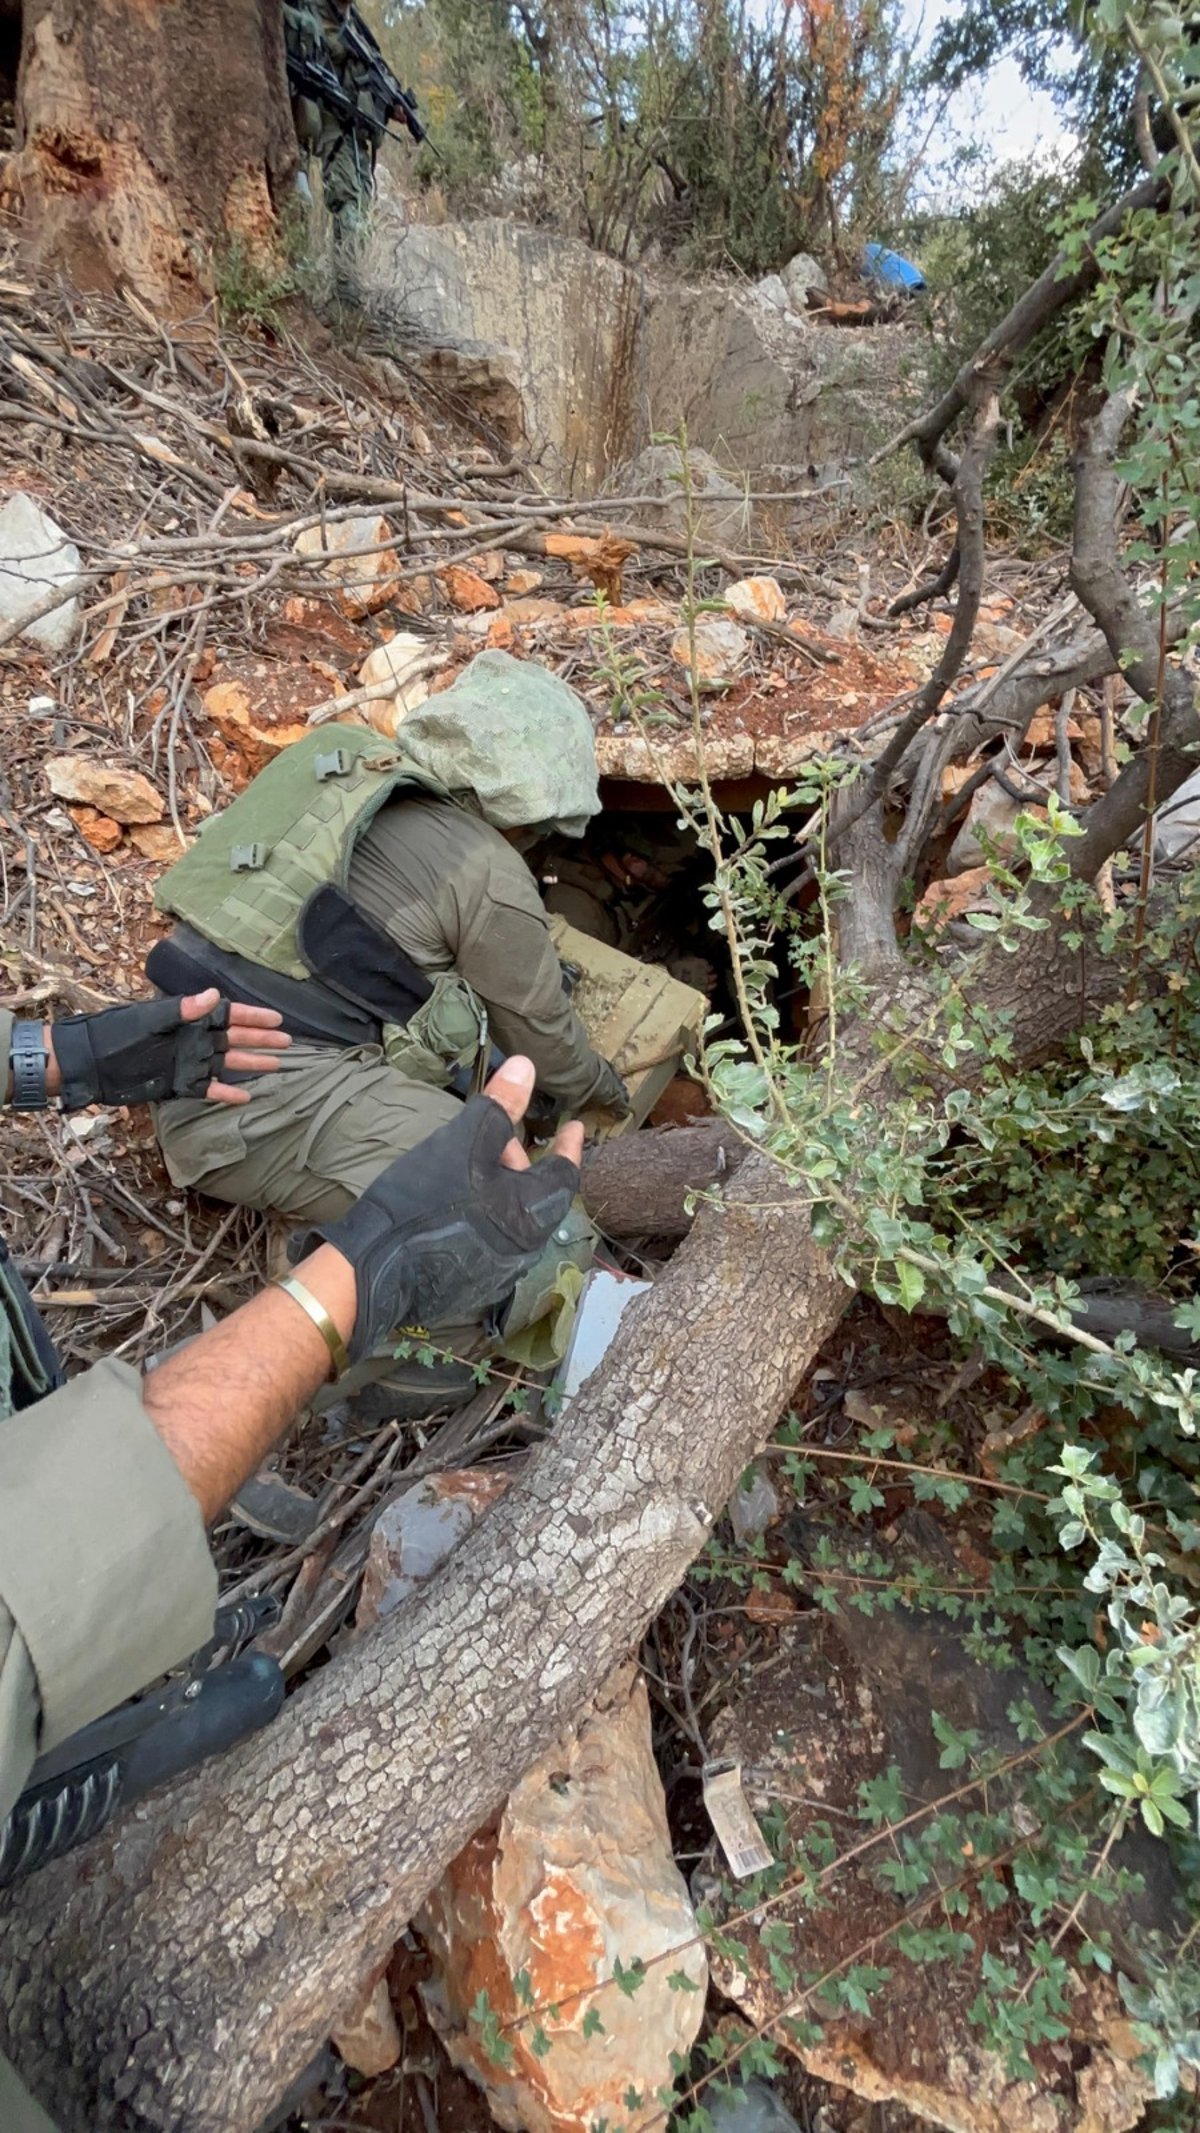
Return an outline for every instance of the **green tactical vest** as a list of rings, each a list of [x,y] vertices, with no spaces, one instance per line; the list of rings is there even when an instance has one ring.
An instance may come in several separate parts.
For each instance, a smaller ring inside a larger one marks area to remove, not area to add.
[[[366,729],[341,725],[333,732],[318,730],[286,748],[229,807],[207,822],[192,848],[161,876],[155,891],[155,908],[179,918],[215,945],[291,978],[310,976],[298,950],[295,926],[311,892],[330,881],[344,888],[354,847],[380,807],[404,789],[419,789],[445,799],[451,797],[445,787],[404,760],[394,745]]]

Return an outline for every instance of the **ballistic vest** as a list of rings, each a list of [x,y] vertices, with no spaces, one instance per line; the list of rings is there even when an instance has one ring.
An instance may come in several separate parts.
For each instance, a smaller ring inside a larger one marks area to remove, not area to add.
[[[418,790],[444,799],[453,797],[444,786],[406,761],[394,744],[363,728],[343,726],[316,731],[284,749],[231,805],[206,823],[192,847],[158,880],[154,907],[183,921],[212,944],[283,975],[302,980],[310,975],[297,944],[297,921],[311,893],[329,883],[345,888],[353,849],[380,808],[401,792]]]

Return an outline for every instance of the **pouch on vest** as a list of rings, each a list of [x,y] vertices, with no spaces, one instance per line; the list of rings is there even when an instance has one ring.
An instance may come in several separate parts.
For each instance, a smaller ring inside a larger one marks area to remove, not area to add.
[[[385,1025],[383,1032],[383,1053],[390,1064],[414,1080],[438,1087],[447,1087],[457,1069],[474,1068],[486,1050],[487,1014],[471,987],[453,970],[435,976],[429,998],[403,1026]]]
[[[309,894],[296,926],[299,951],[310,973],[343,997],[380,1018],[385,1059],[412,1079],[438,1087],[446,1086],[457,1069],[475,1067],[486,1038],[486,1014],[471,987],[452,970],[430,978],[337,884],[328,883]]]

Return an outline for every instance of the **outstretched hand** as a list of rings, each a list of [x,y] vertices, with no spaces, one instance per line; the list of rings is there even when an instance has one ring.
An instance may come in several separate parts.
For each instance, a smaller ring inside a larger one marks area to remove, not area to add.
[[[355,1312],[349,1355],[352,1363],[376,1351],[395,1327],[409,1322],[430,1326],[483,1317],[491,1307],[505,1301],[561,1224],[579,1187],[583,1129],[577,1122],[561,1129],[550,1151],[533,1165],[510,1130],[524,1115],[535,1083],[532,1063],[519,1057],[507,1061],[480,1095],[465,1104],[458,1116],[387,1167],[344,1217],[294,1238],[288,1250],[293,1263],[328,1243],[354,1273]]]
[[[250,1092],[223,1079],[227,1072],[263,1073],[277,1070],[278,1056],[292,1041],[281,1029],[282,1016],[274,1010],[226,1002],[215,987],[197,995],[128,1003],[93,1015],[63,1018],[50,1031],[49,1094],[59,1094],[65,1109],[74,1110],[95,1102],[133,1104],[189,1096],[237,1106],[248,1101]]]

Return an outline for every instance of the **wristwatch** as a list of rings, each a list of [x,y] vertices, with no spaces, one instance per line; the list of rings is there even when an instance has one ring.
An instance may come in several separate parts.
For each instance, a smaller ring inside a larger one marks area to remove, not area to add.
[[[20,1110],[46,1109],[48,1101],[48,1059],[42,1023],[38,1021],[15,1021],[12,1027],[10,1058],[13,1108]]]

